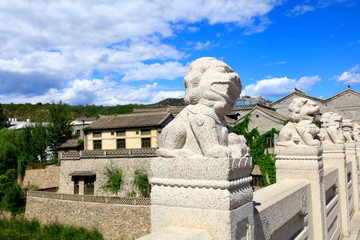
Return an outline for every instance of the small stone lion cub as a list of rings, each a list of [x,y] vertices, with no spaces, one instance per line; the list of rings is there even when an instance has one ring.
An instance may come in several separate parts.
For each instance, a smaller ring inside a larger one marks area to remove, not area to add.
[[[317,104],[311,100],[304,98],[294,98],[289,107],[290,112],[289,116],[290,122],[282,128],[279,135],[278,146],[288,146],[301,145],[316,146],[320,145],[320,143],[318,135],[320,132],[319,128],[314,124],[315,117],[319,112],[319,106],[315,105]]]
[[[158,155],[165,157],[187,157],[197,155],[214,158],[227,157],[240,158],[248,154],[248,150],[245,138],[229,132],[225,119],[225,115],[230,113],[235,103],[241,92],[241,84],[240,77],[226,64],[213,58],[200,58],[192,63],[184,79],[185,91],[184,99],[188,106],[178,114],[176,118],[165,127],[161,133],[160,142],[161,147],[157,151]]]

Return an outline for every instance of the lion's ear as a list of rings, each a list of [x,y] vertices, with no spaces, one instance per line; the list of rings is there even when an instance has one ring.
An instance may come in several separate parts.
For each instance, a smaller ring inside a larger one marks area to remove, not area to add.
[[[190,104],[197,104],[199,101],[201,97],[200,91],[199,87],[194,87],[196,88],[190,89],[185,93],[184,99],[185,103]]]

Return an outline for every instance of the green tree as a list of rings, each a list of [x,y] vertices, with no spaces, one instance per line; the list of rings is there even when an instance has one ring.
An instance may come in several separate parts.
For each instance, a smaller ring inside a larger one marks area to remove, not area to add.
[[[42,162],[46,159],[46,150],[49,145],[49,137],[48,130],[46,126],[40,123],[38,123],[34,126],[29,126],[22,129],[23,135],[23,149],[27,156],[29,161],[27,162],[35,162],[39,160]]]
[[[8,128],[9,126],[9,124],[7,116],[4,112],[2,106],[2,104],[0,104],[0,129],[4,128]]]
[[[60,101],[58,104],[52,103],[50,109],[50,116],[48,129],[49,139],[50,146],[56,157],[57,153],[57,147],[58,147],[72,137],[71,115],[70,117],[69,113],[68,108],[66,104],[65,104]]]
[[[23,151],[22,146],[22,134],[20,131],[14,130],[10,130],[2,129],[4,130],[0,130],[0,175],[5,173],[8,169],[17,169],[18,167],[18,159],[21,155]]]

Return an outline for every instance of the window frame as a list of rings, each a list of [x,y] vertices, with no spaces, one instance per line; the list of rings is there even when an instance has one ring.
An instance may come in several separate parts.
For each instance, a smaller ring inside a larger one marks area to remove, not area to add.
[[[102,140],[94,140],[93,143],[93,149],[96,150],[102,150]],[[96,147],[99,143],[100,148]]]
[[[93,138],[97,138],[102,137],[102,132],[93,132]]]
[[[118,137],[121,136],[119,137],[126,136],[126,130],[124,130],[120,129],[122,130],[117,130],[116,132],[116,136]]]
[[[126,140],[124,139],[116,139],[116,149],[126,149]],[[119,147],[119,143],[122,142],[123,143],[123,147]]]
[[[151,138],[141,138],[141,148],[151,148]]]
[[[151,129],[150,128],[148,129],[141,129],[141,135],[151,135]]]

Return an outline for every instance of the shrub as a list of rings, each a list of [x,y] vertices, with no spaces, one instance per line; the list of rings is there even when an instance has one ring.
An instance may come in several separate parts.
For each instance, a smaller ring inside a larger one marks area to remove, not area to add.
[[[101,187],[104,189],[114,193],[117,194],[119,190],[120,190],[123,183],[123,173],[122,169],[114,167],[113,164],[108,165],[110,166],[105,167],[103,174],[105,175],[106,179],[106,180],[103,186]]]
[[[151,185],[150,185],[148,180],[148,176],[145,170],[143,169],[136,169],[134,173],[134,177],[133,186],[134,184],[143,196],[144,197],[149,197],[150,193],[150,189]]]

